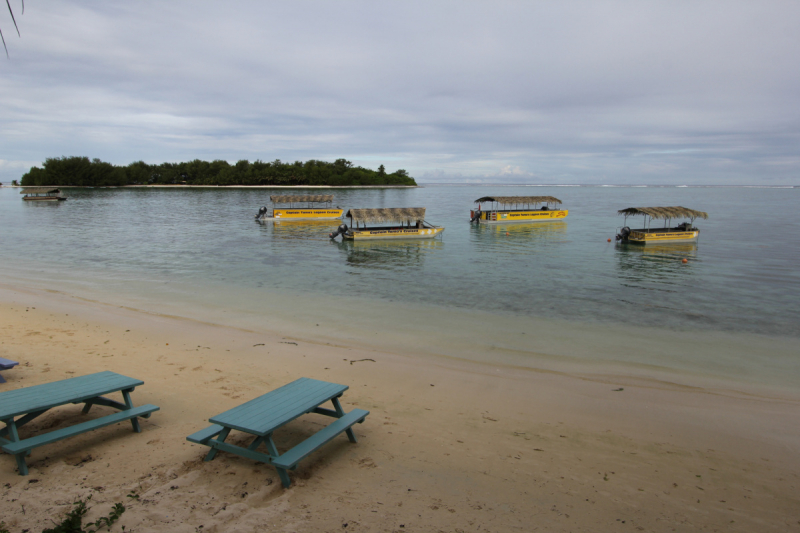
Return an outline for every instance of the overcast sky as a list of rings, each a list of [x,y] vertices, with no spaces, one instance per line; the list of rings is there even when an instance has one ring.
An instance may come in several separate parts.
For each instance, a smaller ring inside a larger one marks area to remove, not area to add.
[[[27,1],[23,15],[19,0],[10,0],[22,37],[18,37],[4,4],[0,10],[0,24],[11,58],[0,57],[0,181],[8,182],[49,157],[80,155],[120,164],[205,159],[284,161],[345,158],[368,168],[405,169],[420,182],[738,184],[800,184],[800,2],[757,1],[501,2],[196,1],[143,2]]]

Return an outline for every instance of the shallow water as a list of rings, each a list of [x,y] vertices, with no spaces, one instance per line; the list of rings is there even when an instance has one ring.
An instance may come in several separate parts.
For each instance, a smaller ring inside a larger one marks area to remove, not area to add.
[[[326,235],[339,223],[257,222],[252,217],[272,193],[286,193],[285,189],[64,189],[70,200],[53,204],[22,203],[18,189],[0,188],[0,240],[4,280],[31,286],[53,288],[91,299],[251,328],[314,328],[304,335],[335,336],[359,342],[391,343],[401,350],[417,350],[485,361],[547,367],[550,357],[564,362],[606,361],[728,378],[792,384],[800,379],[795,341],[800,334],[800,275],[796,268],[800,244],[800,224],[793,215],[798,189],[759,188],[428,186],[416,189],[336,189],[334,204],[344,207],[427,207],[427,221],[447,227],[441,239],[376,244],[331,242]],[[646,247],[608,243],[624,220],[615,213],[620,208],[651,205],[679,205],[709,212],[709,220],[696,222],[701,229],[699,244]],[[476,197],[491,195],[556,195],[570,212],[565,222],[495,226],[470,226],[467,217]],[[760,346],[772,354],[752,355]]]

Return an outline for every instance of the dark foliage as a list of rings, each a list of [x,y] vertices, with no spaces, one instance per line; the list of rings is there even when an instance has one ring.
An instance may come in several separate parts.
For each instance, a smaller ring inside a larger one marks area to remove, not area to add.
[[[279,160],[271,162],[241,160],[233,165],[221,160],[209,162],[198,160],[180,163],[165,163],[158,165],[150,165],[142,161],[135,162],[125,166],[117,166],[95,159],[91,160],[87,157],[47,158],[41,168],[33,166],[21,179],[22,186],[114,186],[160,184],[209,185],[229,186],[234,185],[328,185],[332,186],[365,185],[416,185],[415,181],[402,168],[391,174],[386,173],[383,165],[376,171],[360,167],[353,167],[352,163],[344,159],[339,159],[332,163],[314,160],[304,162],[284,163]]]
[[[62,522],[53,528],[46,529],[41,533],[93,533],[104,527],[110,529],[112,525],[116,522],[125,511],[124,505],[120,503],[115,504],[107,517],[101,517],[93,523],[87,525],[85,530],[83,527],[83,519],[88,511],[86,504],[91,499],[91,495],[86,499],[75,502],[75,506],[67,515]]]

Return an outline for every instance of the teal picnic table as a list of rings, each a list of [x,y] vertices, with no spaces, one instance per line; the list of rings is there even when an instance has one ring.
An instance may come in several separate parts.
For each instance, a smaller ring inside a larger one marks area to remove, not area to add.
[[[220,450],[275,466],[283,485],[288,488],[291,483],[287,470],[294,470],[299,462],[341,433],[346,433],[350,442],[358,442],[350,426],[363,422],[369,411],[354,409],[346,414],[338,400],[349,386],[306,378],[302,378],[209,419],[213,425],[188,437],[188,441],[212,447],[204,460],[211,461]],[[283,454],[279,454],[272,437],[273,432],[295,419],[310,412],[332,417],[336,420]],[[224,442],[232,429],[255,436],[247,448]],[[324,402],[332,401],[333,409],[321,407]],[[256,451],[263,444],[267,447],[268,454]]]
[[[0,449],[15,456],[20,475],[28,475],[25,457],[31,454],[31,449],[126,420],[130,420],[134,431],[141,432],[138,417],[147,418],[160,408],[151,404],[135,407],[130,397],[133,390],[145,382],[109,371],[97,373],[0,393],[0,421],[5,422],[5,428],[0,429]],[[93,404],[115,408],[118,412],[49,432],[20,439],[19,428],[57,406],[84,403],[83,414],[88,413]],[[116,392],[122,392],[123,403],[113,400],[104,396]]]

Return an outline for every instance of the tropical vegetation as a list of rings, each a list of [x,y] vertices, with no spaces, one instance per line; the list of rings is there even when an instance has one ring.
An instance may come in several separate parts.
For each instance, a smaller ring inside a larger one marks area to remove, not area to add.
[[[300,186],[321,185],[334,186],[371,185],[397,185],[416,186],[415,181],[403,168],[389,174],[382,164],[377,171],[357,166],[344,159],[338,159],[333,163],[315,160],[304,162],[285,163],[279,160],[271,162],[241,160],[234,164],[221,160],[209,162],[200,160],[178,163],[148,164],[142,161],[120,166],[86,157],[47,158],[41,167],[32,167],[20,180],[22,186],[96,186],[175,185],[206,185],[229,186],[263,185]]]

